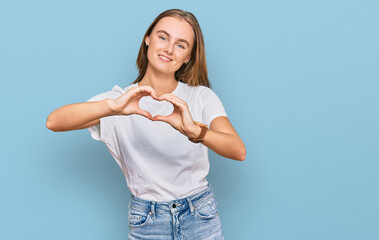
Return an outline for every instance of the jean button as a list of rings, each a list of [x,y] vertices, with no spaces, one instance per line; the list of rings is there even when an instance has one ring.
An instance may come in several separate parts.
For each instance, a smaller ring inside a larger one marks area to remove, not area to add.
[[[176,208],[176,204],[172,204],[172,207],[175,208]]]

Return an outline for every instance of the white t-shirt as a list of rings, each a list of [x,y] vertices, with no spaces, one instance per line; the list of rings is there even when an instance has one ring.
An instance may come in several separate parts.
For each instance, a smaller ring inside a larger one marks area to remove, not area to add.
[[[125,176],[128,187],[134,196],[151,201],[170,201],[176,199],[183,198],[196,193],[207,187],[208,182],[206,178],[209,172],[208,148],[200,143],[193,143],[184,135],[165,122],[159,121],[152,121],[138,114],[130,115],[117,115],[100,118],[100,123],[88,128],[92,138],[104,142],[121,169]],[[178,80],[178,85],[172,93],[186,102],[194,121],[202,122],[209,126],[213,119],[220,116],[227,116],[222,103],[218,97],[210,88],[203,86],[192,87]],[[149,112],[153,115],[170,115],[173,110],[173,105],[166,101],[157,101],[148,95],[139,100],[140,108]],[[127,86],[123,89],[116,85],[112,90],[96,95],[87,102],[98,101],[108,98],[116,99],[133,87],[138,87],[138,83]]]

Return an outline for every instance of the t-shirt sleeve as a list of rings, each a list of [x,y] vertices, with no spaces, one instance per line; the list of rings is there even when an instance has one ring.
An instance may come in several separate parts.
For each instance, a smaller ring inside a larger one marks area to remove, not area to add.
[[[113,116],[110,116],[106,117],[100,118],[100,123],[88,128],[92,138],[96,140],[99,140],[105,143],[108,143],[114,134],[114,118]],[[122,90],[119,86],[115,85],[111,91],[104,92],[90,98],[87,102],[94,102],[103,100],[108,98],[115,99],[122,95],[123,94]]]
[[[203,121],[209,128],[213,119],[220,116],[227,116],[226,112],[223,105],[221,101],[214,91],[209,88],[206,88],[204,101],[203,116]]]

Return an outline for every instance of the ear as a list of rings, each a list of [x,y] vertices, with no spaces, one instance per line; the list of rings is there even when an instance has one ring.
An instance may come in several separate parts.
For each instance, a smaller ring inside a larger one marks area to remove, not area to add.
[[[187,64],[190,60],[191,59],[191,55],[189,55],[185,60],[184,62]]]
[[[150,38],[148,35],[145,39],[145,43],[146,45],[150,45]]]

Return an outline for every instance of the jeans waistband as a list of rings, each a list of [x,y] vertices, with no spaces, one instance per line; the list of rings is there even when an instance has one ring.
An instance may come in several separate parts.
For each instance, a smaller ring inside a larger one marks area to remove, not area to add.
[[[208,183],[207,187],[199,192],[184,198],[168,201],[151,201],[139,198],[131,194],[131,198],[129,204],[129,208],[137,209],[142,211],[147,212],[152,215],[153,219],[155,218],[155,213],[171,212],[172,213],[181,211],[185,209],[190,208],[191,214],[193,214],[194,206],[199,204],[204,201],[214,196],[213,187]]]

